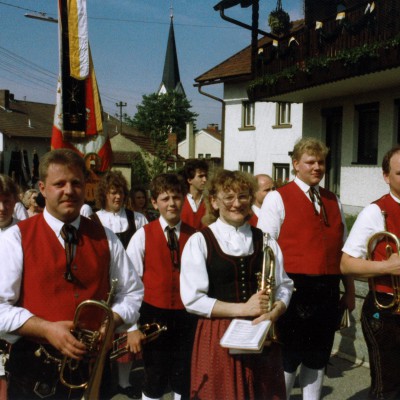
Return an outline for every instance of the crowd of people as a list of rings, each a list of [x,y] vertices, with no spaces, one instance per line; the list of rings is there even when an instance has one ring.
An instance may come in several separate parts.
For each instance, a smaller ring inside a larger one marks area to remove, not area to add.
[[[400,236],[400,147],[393,148],[384,157],[382,168],[390,192],[362,211],[348,236],[341,203],[336,195],[320,186],[325,173],[328,148],[319,139],[303,138],[295,144],[291,157],[295,179],[278,188],[271,177],[221,169],[210,172],[205,160],[187,160],[182,173],[163,173],[155,177],[148,188],[135,187],[130,190],[122,172],[109,171],[102,176],[97,188],[96,203],[90,207],[84,203],[87,172],[83,159],[71,150],[61,149],[46,153],[40,161],[38,190],[30,189],[21,196],[16,184],[8,176],[0,175],[0,258],[7,261],[0,264],[0,399],[31,399],[36,398],[81,399],[86,387],[74,388],[65,384],[60,373],[66,369],[74,382],[90,377],[92,358],[88,343],[79,335],[88,329],[100,334],[99,347],[107,337],[105,325],[112,324],[112,340],[123,340],[123,356],[102,366],[99,398],[111,398],[115,390],[131,398],[160,399],[169,391],[174,399],[289,399],[297,375],[304,400],[321,399],[324,375],[342,313],[355,307],[354,277],[371,278],[371,290],[365,300],[362,313],[362,326],[370,357],[371,375],[370,399],[394,399],[400,396],[396,365],[400,349],[396,336],[399,324],[395,290],[400,269],[399,254],[390,235],[379,235],[369,250],[369,238],[375,234],[388,231]],[[234,319],[250,320],[254,326],[268,319],[273,325],[277,336],[269,336],[259,352],[230,351],[219,343]],[[76,321],[76,312],[86,300],[97,300],[111,309],[111,315],[97,322],[99,311],[90,308]],[[270,287],[260,286],[260,274],[265,268],[265,246],[272,250]],[[139,388],[131,386],[130,376],[133,365],[143,365],[143,379]],[[146,328],[154,324],[160,329],[151,341]],[[108,354],[111,343],[105,343]]]

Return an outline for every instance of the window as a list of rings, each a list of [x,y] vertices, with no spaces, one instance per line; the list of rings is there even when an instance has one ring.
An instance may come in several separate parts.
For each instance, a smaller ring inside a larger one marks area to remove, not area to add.
[[[255,103],[251,102],[243,102],[242,107],[242,111],[243,115],[242,116],[243,120],[242,121],[242,127],[245,128],[254,128],[255,108]]]
[[[245,172],[252,174],[254,173],[254,162],[239,162],[239,170]]]
[[[289,164],[285,163],[274,163],[273,166],[273,180],[279,184],[282,184],[288,182],[290,178],[290,168]]]
[[[211,154],[210,153],[206,153],[205,156],[206,159],[210,159],[211,158]]]
[[[285,102],[279,102],[277,103],[276,104],[276,122],[275,127],[291,127],[291,103]]]
[[[203,153],[199,153],[198,155],[198,159],[203,159],[204,157]]]
[[[379,102],[355,106],[358,114],[358,140],[357,159],[357,163],[362,164],[377,165],[378,142],[379,122]]]

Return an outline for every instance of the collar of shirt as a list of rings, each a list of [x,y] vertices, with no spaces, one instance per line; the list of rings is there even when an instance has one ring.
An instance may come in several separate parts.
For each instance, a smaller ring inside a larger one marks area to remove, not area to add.
[[[247,255],[253,252],[253,248],[252,237],[252,233],[250,225],[246,222],[241,226],[237,228],[224,222],[219,218],[215,223],[215,227],[218,233],[218,239],[220,243],[223,250],[229,254],[237,256]]]
[[[54,232],[58,239],[63,243],[63,239],[61,237],[61,230],[64,224],[64,222],[57,219],[48,212],[46,208],[45,208],[43,212],[43,215],[46,222]],[[80,221],[80,215],[70,224],[73,226],[78,230],[79,229]]]
[[[188,193],[187,196],[188,201],[190,205],[194,212],[198,210],[198,208],[203,200],[203,196],[202,194],[200,200],[197,205],[194,199],[192,194],[190,193]]]
[[[166,230],[167,226],[169,226],[165,219],[160,215],[159,220],[159,222],[163,231],[166,237]],[[181,225],[181,221],[180,220],[178,224],[174,226],[176,235],[179,241]]]
[[[389,192],[390,195],[396,203],[400,204],[400,199],[393,195],[392,192]]]
[[[295,177],[294,181],[298,186],[307,196],[310,199],[309,191],[311,186],[307,184],[297,177]],[[319,185],[315,185],[315,187],[318,191],[319,193]]]

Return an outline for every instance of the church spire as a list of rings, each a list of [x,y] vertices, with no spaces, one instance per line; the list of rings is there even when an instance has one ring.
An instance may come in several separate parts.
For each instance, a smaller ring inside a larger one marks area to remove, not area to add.
[[[171,20],[166,53],[163,73],[162,80],[159,90],[159,93],[164,93],[169,92],[174,90],[180,93],[185,94],[180,78],[179,68],[177,54],[175,39],[173,20],[174,17],[173,14],[172,0],[171,0],[170,15]]]

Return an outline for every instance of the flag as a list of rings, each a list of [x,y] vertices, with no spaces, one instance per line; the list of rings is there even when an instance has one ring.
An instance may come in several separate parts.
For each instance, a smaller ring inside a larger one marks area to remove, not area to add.
[[[70,40],[75,41],[79,40],[79,35],[69,34],[73,30],[86,25],[75,22],[78,15],[78,10],[85,9],[86,12],[85,0],[59,0],[59,36],[60,58],[60,73],[57,86],[56,104],[53,127],[51,145],[52,149],[61,148],[68,148],[77,152],[89,162],[95,160],[96,166],[96,171],[103,172],[111,167],[112,152],[110,140],[103,126],[103,112],[94,68],[89,45],[87,47],[88,73],[86,77],[79,75],[81,79],[77,79],[72,76],[72,71],[70,51],[79,48],[79,43],[70,44]],[[74,22],[70,23],[71,18]]]

